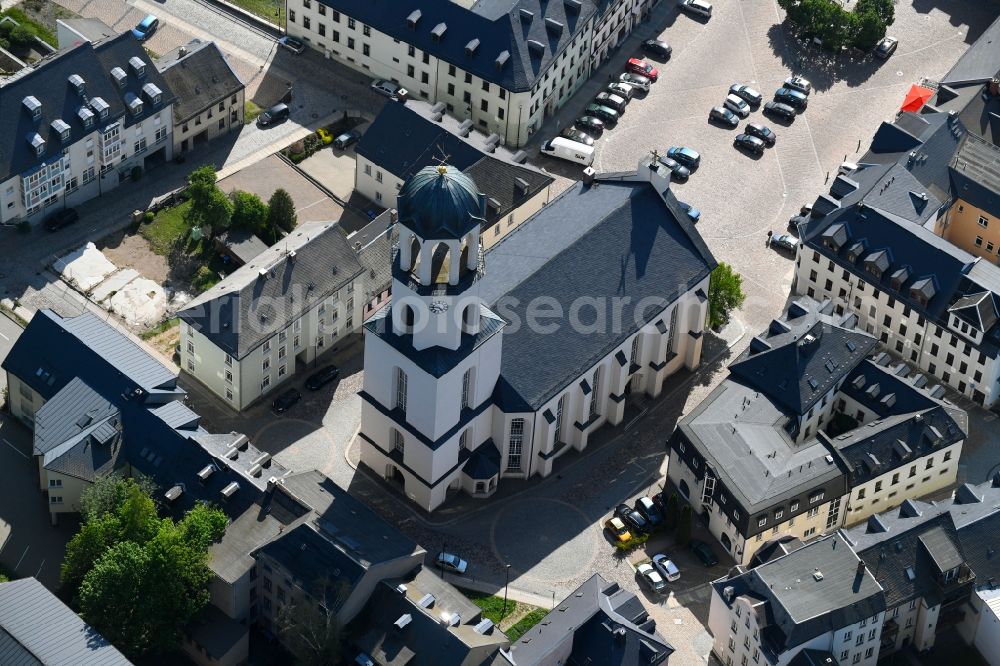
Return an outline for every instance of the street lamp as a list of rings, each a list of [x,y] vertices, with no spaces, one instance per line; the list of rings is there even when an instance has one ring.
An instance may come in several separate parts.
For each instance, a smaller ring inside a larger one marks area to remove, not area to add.
[[[437,562],[441,572],[441,576],[442,580],[445,580],[445,572],[446,574],[445,566],[441,562]],[[447,544],[445,540],[442,545],[442,553],[447,553]]]
[[[511,564],[506,564],[505,569],[505,589],[503,609],[502,610],[500,619],[501,623],[506,613],[506,609],[508,597],[509,573],[511,568]]]

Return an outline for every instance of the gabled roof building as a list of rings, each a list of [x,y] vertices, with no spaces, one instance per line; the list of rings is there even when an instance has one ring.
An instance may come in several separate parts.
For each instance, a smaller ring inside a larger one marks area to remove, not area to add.
[[[668,477],[697,513],[707,517],[709,529],[736,562],[747,565],[761,548],[768,558],[777,541],[804,540],[865,519],[882,508],[947,487],[955,481],[959,456],[968,426],[965,412],[937,400],[927,388],[927,377],[912,373],[904,364],[890,365],[888,354],[875,354],[875,338],[855,328],[853,316],[834,315],[831,302],[795,301],[782,319],[776,320],[730,365],[730,376],[680,421],[668,443],[670,460]]]

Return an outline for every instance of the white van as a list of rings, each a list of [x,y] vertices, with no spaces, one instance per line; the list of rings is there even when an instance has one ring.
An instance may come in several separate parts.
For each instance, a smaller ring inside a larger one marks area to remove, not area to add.
[[[556,137],[547,141],[541,146],[540,151],[543,154],[555,157],[587,166],[590,166],[594,160],[594,148],[568,139],[564,137]]]

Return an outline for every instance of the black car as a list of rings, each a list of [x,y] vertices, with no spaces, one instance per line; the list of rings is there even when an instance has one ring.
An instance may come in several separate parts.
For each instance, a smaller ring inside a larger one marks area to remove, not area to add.
[[[709,120],[729,127],[734,128],[739,124],[740,120],[731,110],[721,106],[717,106],[710,109]]]
[[[585,114],[595,116],[604,122],[613,124],[618,122],[620,116],[616,110],[600,104],[594,103],[586,106]]]
[[[600,119],[594,116],[586,115],[576,120],[574,126],[578,129],[595,136],[600,136],[603,132],[605,128],[604,122]]]
[[[643,42],[641,46],[644,52],[660,57],[664,59],[669,59],[672,53],[672,48],[665,42],[661,40],[650,39]]]
[[[797,114],[796,110],[792,107],[783,103],[772,101],[770,101],[764,104],[764,113],[772,115],[789,121],[793,121]]]
[[[681,181],[686,181],[690,175],[690,169],[675,160],[668,157],[659,157],[659,163],[668,168],[672,173],[672,178]]]
[[[615,516],[620,518],[634,535],[647,533],[651,530],[649,524],[645,517],[637,511],[633,509],[626,504],[619,504],[615,511]]]
[[[650,497],[641,497],[635,501],[635,510],[639,512],[648,522],[652,528],[658,527],[663,523],[664,519],[662,514]]]
[[[47,218],[44,222],[45,227],[50,231],[55,231],[74,223],[79,220],[79,214],[74,208],[67,208],[53,214]]]
[[[596,104],[609,108],[615,111],[619,114],[623,114],[629,101],[623,97],[607,92],[601,92],[595,96],[594,100]]]
[[[275,413],[280,414],[285,412],[301,400],[301,393],[296,389],[292,388],[284,392],[275,399],[272,404],[272,407]]]
[[[318,390],[327,384],[337,379],[340,374],[339,368],[331,365],[323,368],[308,377],[305,383],[306,388],[313,391]]]
[[[760,123],[748,123],[744,129],[745,133],[760,139],[769,147],[774,145],[776,140],[776,134],[768,127]]]
[[[350,130],[343,133],[336,137],[333,142],[333,146],[341,150],[345,150],[358,141],[359,141],[362,135],[358,130]]]
[[[689,547],[698,559],[707,567],[714,566],[720,562],[711,547],[707,543],[693,538],[689,543]]]
[[[754,136],[747,134],[740,134],[735,137],[733,144],[736,147],[757,155],[763,154],[765,147],[764,141]]]
[[[804,111],[808,105],[808,95],[798,90],[786,87],[782,87],[775,91],[774,100],[792,107],[799,111]]]
[[[257,119],[258,126],[265,127],[277,124],[286,121],[290,114],[290,109],[286,103],[280,103],[271,107],[259,115]]]
[[[756,107],[760,105],[762,101],[762,94],[749,86],[742,84],[732,84],[728,93],[738,96],[752,106]]]

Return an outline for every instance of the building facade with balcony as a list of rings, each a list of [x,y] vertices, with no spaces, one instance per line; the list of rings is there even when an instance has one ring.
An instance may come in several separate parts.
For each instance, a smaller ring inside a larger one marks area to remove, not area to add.
[[[11,78],[0,89],[0,117],[5,128],[0,149],[0,224],[35,223],[64,207],[76,205],[115,188],[131,177],[134,167],[144,168],[171,159],[173,149],[171,139],[173,94],[141,46],[128,33],[96,43],[87,41],[52,56]]]
[[[591,434],[604,423],[621,423],[627,402],[640,395],[658,397],[671,373],[699,366],[706,313],[708,280],[716,262],[669,190],[669,174],[647,157],[634,172],[571,187],[487,252],[481,248],[480,231],[486,208],[485,197],[470,177],[445,165],[423,169],[402,188],[398,197],[398,247],[392,258],[392,300],[365,323],[365,376],[360,436],[361,460],[379,475],[400,485],[407,496],[427,511],[442,505],[450,491],[462,490],[476,497],[490,497],[503,479],[550,475],[556,460],[568,451],[585,449]]]

